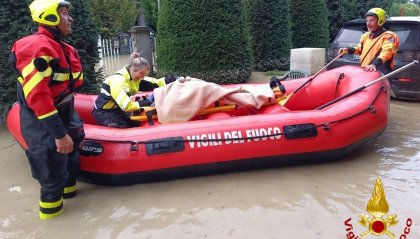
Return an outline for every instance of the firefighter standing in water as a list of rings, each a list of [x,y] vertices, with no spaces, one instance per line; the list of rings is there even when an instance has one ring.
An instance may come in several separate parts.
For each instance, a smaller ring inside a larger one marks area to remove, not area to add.
[[[82,123],[74,108],[74,90],[82,84],[83,76],[81,63],[76,49],[61,40],[63,36],[71,34],[73,20],[68,12],[71,4],[63,0],[35,0],[29,6],[33,21],[38,23],[38,33],[22,38],[14,43],[9,61],[11,66],[18,76],[17,93],[18,102],[20,106],[20,121],[22,134],[28,146],[26,154],[31,167],[32,175],[40,184],[39,218],[44,219],[49,219],[60,215],[63,211],[63,198],[70,198],[76,196],[76,179],[80,167],[78,148],[80,142],[84,136]]]
[[[366,24],[368,31],[362,35],[359,44],[354,48],[341,48],[339,52],[342,53],[356,54],[360,56],[361,67],[363,67],[365,71],[381,71],[384,75],[392,71],[395,63],[394,58],[399,46],[399,37],[394,33],[383,28],[387,16],[386,12],[380,8],[372,8],[365,14],[366,20]]]

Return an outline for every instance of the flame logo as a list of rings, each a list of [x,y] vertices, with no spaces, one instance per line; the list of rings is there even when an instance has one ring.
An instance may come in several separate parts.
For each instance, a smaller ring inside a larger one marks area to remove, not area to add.
[[[385,234],[392,238],[396,236],[386,228],[395,225],[399,222],[396,219],[397,215],[394,214],[390,215],[384,219],[384,216],[389,212],[389,206],[385,196],[385,194],[380,177],[378,177],[373,191],[372,196],[369,201],[367,207],[368,213],[374,218],[369,218],[369,216],[363,215],[359,215],[360,218],[359,223],[365,227],[369,229],[362,233],[362,238],[370,234],[378,236]]]

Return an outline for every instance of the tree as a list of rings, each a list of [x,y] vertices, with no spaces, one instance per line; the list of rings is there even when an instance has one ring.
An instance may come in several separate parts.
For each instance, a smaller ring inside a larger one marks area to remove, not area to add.
[[[33,32],[36,32],[37,26],[32,21],[28,7],[32,0],[17,1],[11,0],[7,0],[7,3],[0,5],[0,27],[2,30],[0,33],[0,63],[1,67],[0,74],[0,105],[1,103],[0,114],[1,118],[4,119],[10,107],[16,100],[16,91],[17,77],[10,67],[8,62],[13,42]],[[84,92],[96,92],[97,88],[95,80],[95,73],[94,66],[98,59],[97,42],[98,30],[91,20],[89,11],[84,0],[73,0],[70,15],[74,18],[73,33],[70,38],[64,38],[64,40],[69,42],[79,50],[79,54],[81,58],[84,70],[84,77],[85,81],[82,90]]]
[[[334,38],[345,22],[354,19],[363,18],[367,11],[372,8],[377,7],[383,8],[389,15],[393,2],[398,3],[402,2],[406,2],[406,0],[373,0],[369,1],[347,0],[328,0],[328,4],[329,15],[328,19],[330,26],[330,41],[334,39]]]
[[[138,12],[135,0],[121,0],[117,1],[113,0],[89,0],[88,5],[91,9],[94,21],[98,25],[100,29],[100,34],[105,38],[110,38],[116,35],[121,32],[128,32],[131,27],[134,26]]]
[[[0,119],[5,119],[10,106],[16,101],[16,91],[17,77],[10,67],[8,62],[12,46],[14,41],[30,33],[32,28],[34,25],[31,19],[28,6],[31,0],[21,1],[8,0],[7,3],[0,5],[0,29],[2,29],[0,32],[0,103]]]
[[[157,31],[158,13],[158,1],[156,0],[140,0],[140,7],[142,11],[145,15],[148,26],[155,32]]]
[[[389,14],[387,15],[394,16],[419,16],[420,13],[420,9],[419,5],[409,2],[405,3],[393,3]]]
[[[293,48],[309,47],[324,48],[328,48],[329,43],[328,16],[328,12],[326,2],[326,0],[295,0],[291,2],[291,6],[292,30],[292,40]]]
[[[255,68],[256,70],[265,71],[279,69],[287,69],[287,64],[289,57],[291,45],[289,0],[252,0],[250,7],[250,12],[251,30]]]
[[[252,58],[250,34],[248,30],[247,24],[241,0],[214,0],[210,1],[202,0],[193,1],[187,0],[160,0],[161,5],[159,13],[157,35],[157,56],[158,70],[163,74],[176,74],[189,75],[218,83],[233,83],[244,82],[248,80],[251,72],[251,62]]]
[[[99,61],[98,43],[99,29],[93,20],[92,15],[85,0],[71,0],[72,6],[70,13],[74,20],[73,28],[73,32],[70,36],[65,38],[65,41],[67,41],[77,49],[82,62],[84,78],[84,82],[81,91],[85,93],[97,93],[98,87],[97,76],[97,72],[95,72],[95,66]]]

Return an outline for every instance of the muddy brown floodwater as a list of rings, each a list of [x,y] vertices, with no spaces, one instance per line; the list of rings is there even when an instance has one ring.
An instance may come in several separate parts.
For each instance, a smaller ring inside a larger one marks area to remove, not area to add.
[[[390,122],[386,131],[376,139],[363,146],[348,157],[332,163],[290,166],[261,170],[206,176],[121,187],[108,187],[78,182],[79,196],[65,201],[63,215],[51,220],[38,220],[38,208],[39,185],[30,175],[30,169],[23,151],[17,143],[10,135],[3,124],[0,129],[0,238],[90,238],[104,239],[113,238],[181,238],[186,239],[209,238],[346,238],[352,233],[360,238],[367,229],[357,222],[360,215],[368,215],[367,208],[377,177],[381,178],[389,208],[389,214],[396,214],[399,221],[396,225],[386,228],[398,238],[404,234],[404,229],[409,227],[410,231],[404,238],[420,238],[420,103],[392,101],[391,106]],[[380,236],[369,235],[364,238],[391,238],[384,234]]]

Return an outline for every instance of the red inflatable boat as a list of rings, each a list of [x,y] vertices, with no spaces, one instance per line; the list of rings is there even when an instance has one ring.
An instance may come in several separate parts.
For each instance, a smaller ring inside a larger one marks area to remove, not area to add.
[[[75,99],[76,109],[84,121],[86,137],[80,146],[81,160],[81,168],[84,178],[98,184],[120,185],[209,173],[247,169],[302,162],[313,162],[341,158],[384,131],[388,125],[389,103],[389,85],[387,80],[381,80],[366,87],[362,87],[380,78],[380,72],[364,72],[361,68],[353,66],[344,66],[318,74],[298,91],[293,92],[311,78],[283,81],[288,94],[294,92],[284,107],[277,104],[265,106],[259,109],[251,108],[234,108],[229,111],[217,112],[197,117],[190,121],[181,123],[165,124],[143,122],[141,127],[125,129],[106,128],[96,125],[91,113],[96,96],[77,94]],[[20,132],[19,115],[19,107],[16,103],[9,113],[7,120],[9,131],[25,149],[27,147]]]

